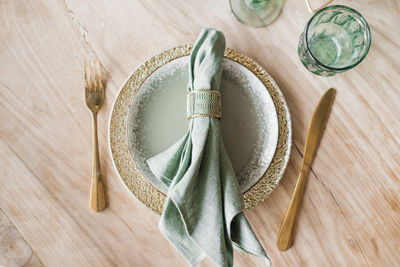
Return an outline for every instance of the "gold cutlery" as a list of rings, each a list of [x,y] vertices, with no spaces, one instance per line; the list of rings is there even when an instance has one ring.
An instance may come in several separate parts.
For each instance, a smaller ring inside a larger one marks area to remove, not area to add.
[[[86,59],[84,62],[85,94],[86,105],[92,113],[93,135],[93,165],[90,198],[90,207],[97,212],[104,210],[105,206],[105,195],[103,183],[100,166],[98,143],[97,122],[97,115],[104,101],[105,92],[101,70],[100,62],[98,61],[92,65],[90,60],[88,70]]]
[[[277,238],[277,246],[280,251],[285,251],[292,245],[292,240],[293,228],[297,212],[301,203],[302,197],[306,182],[307,175],[310,169],[312,161],[319,144],[322,137],[325,126],[328,119],[335,95],[335,89],[331,88],[323,95],[314,112],[308,128],[304,153],[301,169],[294,191],[291,201]]]

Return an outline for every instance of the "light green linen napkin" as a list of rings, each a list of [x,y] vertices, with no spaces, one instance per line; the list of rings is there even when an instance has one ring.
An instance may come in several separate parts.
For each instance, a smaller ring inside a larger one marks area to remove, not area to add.
[[[198,117],[190,119],[188,131],[185,136],[165,151],[148,159],[147,162],[153,174],[169,187],[168,195],[159,225],[160,230],[193,267],[208,255],[218,266],[233,266],[233,245],[237,248],[264,258],[267,264],[270,264],[263,248],[257,239],[243,213],[244,205],[242,196],[236,176],[223,144],[219,120],[212,117]],[[219,90],[220,86],[225,43],[224,34],[214,29],[204,29],[195,44],[190,57],[188,91],[199,90]]]

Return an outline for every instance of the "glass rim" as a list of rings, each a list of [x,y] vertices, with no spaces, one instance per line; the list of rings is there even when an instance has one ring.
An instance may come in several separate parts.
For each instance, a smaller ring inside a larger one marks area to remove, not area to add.
[[[342,5],[330,5],[328,6],[323,8],[319,10],[312,16],[308,22],[307,22],[305,31],[304,36],[307,49],[312,58],[320,65],[329,70],[336,71],[342,71],[351,69],[358,65],[360,63],[361,63],[368,53],[371,45],[371,35],[370,28],[368,23],[362,15],[356,10],[350,7]],[[353,13],[360,17],[361,20],[365,23],[367,31],[367,37],[369,41],[367,45],[367,48],[364,53],[360,58],[359,60],[352,64],[348,66],[339,68],[332,67],[322,63],[313,55],[309,47],[308,40],[308,31],[312,21],[316,18],[315,17],[324,11],[328,9],[332,9],[333,8],[337,8],[344,9]]]

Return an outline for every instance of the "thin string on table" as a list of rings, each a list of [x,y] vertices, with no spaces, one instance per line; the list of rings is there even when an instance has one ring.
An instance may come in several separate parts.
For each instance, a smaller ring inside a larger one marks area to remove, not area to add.
[[[311,14],[312,12],[313,14],[317,12],[323,8],[327,6],[332,2],[334,1],[332,0],[328,0],[328,2],[327,2],[317,9],[314,9],[311,7],[310,0],[305,0],[307,8]]]

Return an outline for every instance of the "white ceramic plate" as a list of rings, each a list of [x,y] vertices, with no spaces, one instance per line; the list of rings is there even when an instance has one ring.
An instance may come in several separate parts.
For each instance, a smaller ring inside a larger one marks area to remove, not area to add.
[[[221,120],[221,124],[224,143],[236,173],[241,189],[243,193],[250,189],[263,175],[273,159],[277,144],[279,131],[277,114],[274,103],[266,87],[254,73],[239,63],[225,57],[223,64],[223,70],[221,88],[223,116]],[[135,163],[146,179],[154,186],[163,193],[167,192],[166,186],[156,179],[147,166],[145,160],[154,155],[166,149],[183,136],[187,132],[188,122],[186,116],[186,88],[188,81],[188,65],[189,57],[185,56],[171,61],[154,71],[141,85],[130,108],[127,123],[128,144]]]

